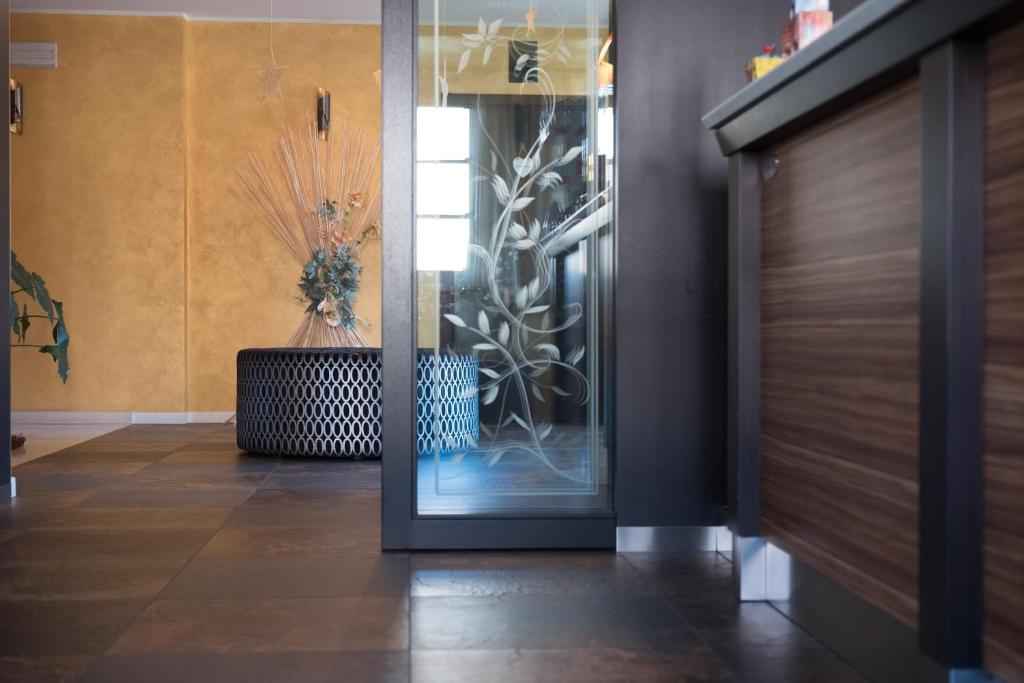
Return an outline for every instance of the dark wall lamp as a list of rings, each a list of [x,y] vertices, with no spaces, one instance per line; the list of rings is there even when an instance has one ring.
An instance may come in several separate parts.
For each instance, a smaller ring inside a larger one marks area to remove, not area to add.
[[[9,79],[10,97],[10,133],[21,135],[22,131],[23,110],[22,89],[22,85],[13,79]]]
[[[317,107],[317,132],[319,139],[326,140],[329,134],[331,122],[331,96],[330,92],[322,88],[318,88]]]

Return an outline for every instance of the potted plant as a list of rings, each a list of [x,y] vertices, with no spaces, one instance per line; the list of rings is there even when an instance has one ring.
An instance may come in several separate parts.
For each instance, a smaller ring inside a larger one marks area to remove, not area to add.
[[[36,348],[41,353],[51,356],[57,365],[57,371],[63,383],[67,382],[69,369],[67,352],[70,339],[65,323],[62,302],[51,298],[43,278],[38,274],[30,271],[21,264],[14,252],[11,252],[11,279],[14,284],[11,292],[10,305],[11,329],[16,338],[16,343],[11,343],[13,348]],[[35,319],[44,319],[52,329],[53,344],[27,344],[27,331]],[[11,434],[11,449],[24,445],[24,436]],[[41,312],[30,313],[25,298],[31,299]],[[19,306],[18,296],[22,299]]]

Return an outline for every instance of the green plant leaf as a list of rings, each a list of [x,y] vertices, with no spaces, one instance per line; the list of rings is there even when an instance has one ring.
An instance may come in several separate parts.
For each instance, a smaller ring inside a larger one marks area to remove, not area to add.
[[[63,303],[58,301],[52,301],[56,314],[56,322],[53,329],[54,344],[41,347],[40,352],[51,356],[58,365],[58,373],[64,383],[67,382],[69,370],[68,357],[68,349],[70,338],[66,328],[63,316]]]
[[[15,283],[19,289],[23,289],[30,296],[35,300],[35,284],[30,273],[24,267],[17,258],[16,253],[11,251],[11,278]]]
[[[10,300],[10,316],[12,332],[20,337],[20,327],[19,310],[17,304],[12,293]]]
[[[17,334],[19,343],[24,343],[26,339],[28,327],[31,325],[27,305],[23,305],[23,312],[18,321],[18,329]]]
[[[52,357],[57,364],[58,373],[64,383],[67,382],[69,370],[68,357],[68,349],[70,337],[65,324],[62,302],[51,299],[44,280],[39,274],[28,271],[18,260],[16,254],[11,252],[11,278],[18,288],[37,302],[53,326],[52,330],[53,344],[42,346],[39,351]],[[24,343],[27,331],[31,323],[27,304],[24,304],[20,315],[17,303],[12,292],[10,305],[11,327],[19,342]]]
[[[50,322],[54,322],[55,313],[54,306],[43,279],[39,274],[33,272],[31,275],[35,286],[35,297],[40,306],[48,316]]]

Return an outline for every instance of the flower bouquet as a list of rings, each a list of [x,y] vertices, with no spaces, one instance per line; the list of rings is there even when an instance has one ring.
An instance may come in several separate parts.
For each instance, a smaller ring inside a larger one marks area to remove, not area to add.
[[[244,186],[267,223],[301,265],[302,274],[298,285],[307,304],[304,319],[287,343],[294,347],[361,347],[369,345],[358,328],[367,324],[353,312],[362,270],[357,258],[366,242],[381,237],[381,200],[379,162],[379,143],[346,122],[326,140],[319,139],[314,121],[309,121],[304,134],[298,136],[292,128],[286,128],[278,143],[273,163],[269,164],[254,152],[248,155],[248,165],[239,171]]]

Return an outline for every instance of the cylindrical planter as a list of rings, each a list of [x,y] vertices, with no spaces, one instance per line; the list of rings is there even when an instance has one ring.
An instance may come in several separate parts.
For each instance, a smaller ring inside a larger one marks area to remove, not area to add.
[[[381,349],[372,348],[317,348],[242,349],[237,355],[237,446],[250,452],[274,455],[373,458],[381,456]],[[419,351],[417,366],[417,448],[420,454],[433,452],[436,445],[443,453],[466,448],[478,439],[479,428],[477,390],[478,359],[469,354],[435,354],[427,349]]]

